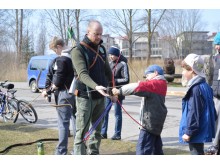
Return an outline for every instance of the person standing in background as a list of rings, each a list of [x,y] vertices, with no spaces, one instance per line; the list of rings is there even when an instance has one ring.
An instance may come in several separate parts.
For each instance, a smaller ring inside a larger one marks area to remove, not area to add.
[[[114,82],[113,88],[115,85],[118,89],[121,86],[129,83],[129,72],[127,63],[127,59],[121,54],[119,49],[115,47],[111,46],[108,52],[108,53],[111,60],[110,65],[111,70],[114,77]],[[121,106],[125,97],[126,96],[120,96],[119,95],[118,100],[120,103],[120,105],[117,101],[114,105],[115,115],[115,132],[111,139],[114,140],[119,140],[121,139],[122,121],[122,110]],[[109,112],[111,108],[110,108],[108,112],[106,114],[103,121],[101,133],[102,139],[107,139],[108,122],[109,116]],[[106,108],[109,104],[110,101],[111,103],[111,99],[107,97],[106,98]]]

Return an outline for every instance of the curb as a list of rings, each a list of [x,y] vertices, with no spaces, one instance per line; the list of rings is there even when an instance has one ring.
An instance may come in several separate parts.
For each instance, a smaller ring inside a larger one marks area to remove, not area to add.
[[[180,91],[167,91],[166,96],[181,96],[181,97],[185,96],[186,92]]]

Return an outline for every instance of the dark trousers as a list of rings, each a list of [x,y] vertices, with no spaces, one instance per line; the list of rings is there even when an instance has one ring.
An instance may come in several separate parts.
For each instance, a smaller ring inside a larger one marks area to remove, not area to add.
[[[150,133],[145,130],[142,130],[141,128],[140,132],[139,137],[136,148],[136,155],[162,155],[164,154],[162,148],[163,144],[162,143],[161,136],[155,135]]]
[[[220,139],[218,145],[218,150],[217,155],[220,155]]]
[[[204,155],[204,143],[189,143],[189,147],[191,155]]]

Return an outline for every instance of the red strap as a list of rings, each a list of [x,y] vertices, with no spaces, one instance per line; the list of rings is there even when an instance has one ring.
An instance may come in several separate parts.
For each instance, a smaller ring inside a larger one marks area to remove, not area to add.
[[[120,58],[121,54],[120,54],[113,69],[112,78],[113,89],[115,86],[115,81],[114,77],[116,69],[116,67]]]
[[[87,43],[83,42],[80,42],[80,44],[81,44],[87,48],[93,51],[96,55],[95,59],[89,68],[91,68],[95,63],[97,59],[98,56],[105,64],[105,60],[101,57],[103,56],[99,55],[99,47],[100,47],[99,45],[97,51],[95,51],[91,46],[90,47]]]

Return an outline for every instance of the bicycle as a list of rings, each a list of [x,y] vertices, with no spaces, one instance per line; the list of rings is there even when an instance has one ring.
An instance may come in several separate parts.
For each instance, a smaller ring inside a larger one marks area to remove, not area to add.
[[[0,86],[7,89],[6,95],[7,93],[9,96],[8,98],[14,102],[16,102],[17,106],[17,113],[14,113],[12,118],[10,119],[14,121],[13,122],[14,124],[17,120],[20,113],[21,115],[27,122],[32,123],[36,123],[38,119],[38,116],[35,109],[34,108],[28,101],[24,100],[18,100],[15,96],[14,94],[18,91],[16,90],[11,90],[14,88],[14,84],[9,84],[5,85],[5,84],[7,81],[7,79],[4,83],[0,83]]]
[[[0,114],[3,118],[3,119],[5,122],[10,121],[14,121],[15,118],[18,113],[18,105],[16,100],[10,97],[9,96],[9,92],[10,94],[11,92],[12,96],[14,91],[12,90],[10,91],[10,89],[14,88],[14,85],[12,84],[3,85],[8,81],[4,81],[6,82],[0,83],[0,87],[1,85],[2,87],[7,89],[7,92],[3,92],[0,88]]]

